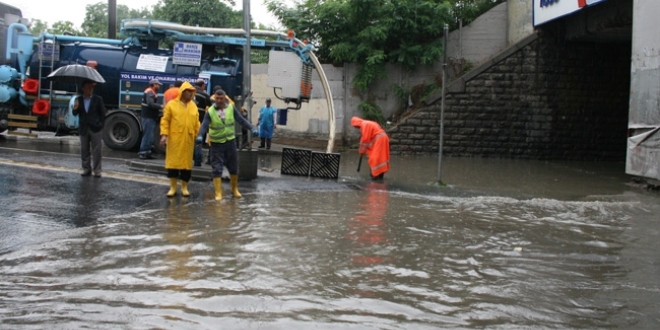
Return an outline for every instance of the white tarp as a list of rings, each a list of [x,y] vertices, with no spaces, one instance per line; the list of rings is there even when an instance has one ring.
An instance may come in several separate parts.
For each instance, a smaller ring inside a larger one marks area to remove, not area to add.
[[[633,175],[660,180],[660,172],[658,159],[660,159],[660,126],[655,126],[644,132],[633,136],[628,139],[628,154],[626,164],[626,173]]]

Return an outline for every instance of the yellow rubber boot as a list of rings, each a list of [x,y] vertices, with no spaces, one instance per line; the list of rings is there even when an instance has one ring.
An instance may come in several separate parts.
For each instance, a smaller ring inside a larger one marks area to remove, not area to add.
[[[218,201],[222,200],[222,192],[221,177],[214,177],[213,179],[213,183],[215,190],[215,200]]]
[[[169,178],[170,182],[170,189],[167,193],[167,197],[172,197],[176,195],[177,187],[177,179],[175,178]]]
[[[235,198],[241,198],[242,196],[238,190],[238,186],[237,188],[238,182],[238,175],[237,174],[231,175],[230,176],[230,180],[232,192]]]
[[[188,190],[188,182],[186,181],[181,181],[181,192],[183,197],[189,197],[190,195],[189,191]]]

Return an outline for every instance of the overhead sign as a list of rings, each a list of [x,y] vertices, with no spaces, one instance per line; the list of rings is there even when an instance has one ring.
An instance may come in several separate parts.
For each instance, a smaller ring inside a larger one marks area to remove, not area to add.
[[[173,50],[173,62],[174,64],[190,66],[200,66],[201,62],[202,52],[202,44],[197,43],[175,42]]]
[[[571,14],[591,5],[606,1],[607,0],[534,0],[534,26],[536,26],[561,17]]]

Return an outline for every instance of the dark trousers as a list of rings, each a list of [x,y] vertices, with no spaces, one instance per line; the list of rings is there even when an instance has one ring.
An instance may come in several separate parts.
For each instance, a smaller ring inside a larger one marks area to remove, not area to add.
[[[231,175],[238,174],[238,155],[236,143],[233,139],[224,143],[217,143],[211,142],[210,150],[212,173],[212,177],[222,177],[223,166],[226,167]]]
[[[153,145],[156,125],[156,120],[150,118],[146,118],[142,118],[143,131],[143,135],[140,146],[139,153],[145,155],[151,154],[151,149]]]
[[[80,136],[81,150],[81,158],[83,171],[86,173],[93,173],[100,176],[102,168],[102,130],[98,132],[93,132],[88,129],[86,134]]]
[[[170,178],[177,178],[181,180],[182,181],[189,182],[192,176],[192,170],[174,169],[167,169],[167,177]]]
[[[271,139],[269,138],[263,138],[259,139],[261,140],[260,146],[261,148],[266,147],[268,149],[270,149],[271,145]]]

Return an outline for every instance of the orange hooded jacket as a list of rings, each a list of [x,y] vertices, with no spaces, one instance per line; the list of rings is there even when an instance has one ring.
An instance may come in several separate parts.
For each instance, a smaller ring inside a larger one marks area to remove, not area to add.
[[[389,171],[390,163],[390,148],[388,136],[378,123],[356,117],[352,117],[351,122],[352,126],[360,129],[361,133],[359,152],[362,155],[366,154],[368,158],[368,162],[371,169],[371,175],[374,177]]]

